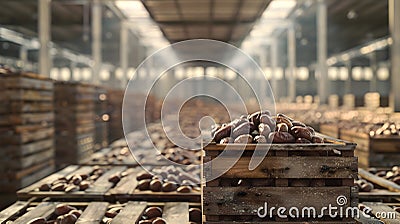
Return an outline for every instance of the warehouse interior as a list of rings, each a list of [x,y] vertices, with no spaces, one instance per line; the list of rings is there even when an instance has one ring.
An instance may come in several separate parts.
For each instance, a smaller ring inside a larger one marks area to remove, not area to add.
[[[5,104],[0,110],[0,211],[0,223],[85,223],[88,219],[96,223],[193,223],[283,223],[312,221],[318,223],[399,223],[400,216],[400,88],[400,0],[89,0],[0,0],[0,98]],[[322,218],[302,218],[272,214],[268,219],[254,212],[267,201],[274,206],[313,206],[317,209],[328,204],[357,208],[361,215],[357,217],[330,217],[321,211]],[[345,197],[345,203],[339,205],[339,196]],[[224,157],[224,148],[232,153]],[[286,195],[293,196],[292,200],[284,199]],[[243,155],[239,148],[244,142]]]

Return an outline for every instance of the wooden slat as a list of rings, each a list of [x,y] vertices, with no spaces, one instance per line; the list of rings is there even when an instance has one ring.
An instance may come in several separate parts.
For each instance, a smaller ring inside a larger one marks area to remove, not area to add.
[[[3,106],[1,107],[0,108],[0,114],[25,113],[38,112],[49,112],[54,110],[53,103],[51,102],[21,102],[15,101],[17,102],[4,102]]]
[[[364,204],[368,207],[372,209],[372,214],[373,214],[382,221],[386,224],[400,224],[400,214],[390,207],[382,203],[362,203]],[[391,214],[395,215],[395,218],[389,219],[390,218],[381,217],[384,215],[388,215]]]
[[[104,202],[91,202],[88,206],[84,211],[77,221],[76,224],[97,224],[101,223],[102,218],[103,218],[109,204],[110,203]]]
[[[29,222],[31,220],[35,218],[40,217],[46,218],[50,217],[52,213],[53,213],[57,203],[53,202],[43,202],[37,206],[32,210],[20,217],[18,219],[13,222],[13,224],[25,224]]]
[[[189,223],[189,211],[188,213],[189,208],[189,204],[186,202],[166,202],[163,209],[163,217],[166,221],[168,223]]]
[[[9,219],[17,214],[27,207],[29,207],[28,206],[30,202],[28,201],[18,201],[16,202],[4,210],[0,212],[0,223],[2,224],[9,220]]]
[[[91,193],[101,193],[105,194],[114,184],[113,183],[108,181],[109,177],[116,173],[119,173],[127,169],[123,166],[117,166],[119,167],[114,167],[112,168],[104,174],[98,179],[96,181],[92,186],[85,190],[87,191],[84,192]]]
[[[248,168],[251,157],[241,157],[236,164],[220,177],[224,178],[356,178],[357,174],[357,158],[353,157],[302,157],[298,156],[288,157],[274,157],[267,156],[255,170],[249,170]],[[211,162],[211,168],[210,172],[217,173],[224,171],[226,164],[224,162],[225,158],[219,158],[217,162]],[[232,158],[227,158],[225,159],[229,160]]]
[[[61,177],[63,177],[78,169],[78,166],[74,165],[71,165],[54,174],[51,175],[33,184],[18,191],[17,194],[18,198],[23,198],[30,197],[26,194],[28,194],[36,189],[45,183],[51,183]]]
[[[283,206],[287,208],[294,207],[302,208],[304,207],[313,206],[317,211],[321,211],[321,208],[330,205],[337,206],[336,200],[338,196],[342,195],[346,197],[348,202],[346,206],[350,206],[350,197],[351,193],[349,187],[266,187],[259,187],[255,188],[241,187],[206,187],[203,194],[204,212],[207,215],[257,215],[256,212],[258,208],[264,205],[264,202],[267,202],[269,208],[273,206],[278,207]]]
[[[264,147],[270,150],[283,151],[289,151],[293,150],[297,151],[301,150],[312,151],[331,151],[336,150],[340,151],[345,150],[354,150],[356,145],[352,143],[346,142],[339,140],[330,138],[328,136],[324,136],[324,138],[328,138],[332,141],[336,141],[332,143],[318,144],[246,144],[248,145],[240,144],[219,144],[211,143],[205,146],[204,149],[206,151],[213,151],[236,150],[246,150],[254,151],[256,147]]]
[[[22,156],[34,153],[53,146],[54,144],[54,140],[52,139],[44,139],[46,140],[42,140],[22,145],[17,146],[13,145],[8,145],[3,147],[0,151],[0,155],[7,156],[5,155],[10,156],[10,155],[15,156]]]
[[[134,192],[137,186],[137,182],[136,178],[137,174],[140,170],[143,170],[140,168],[131,168],[126,171],[127,172],[131,173],[127,176],[121,179],[121,181],[112,189],[108,192],[108,194],[115,195],[123,195],[130,194]]]
[[[41,91],[35,90],[15,89],[7,89],[9,90],[4,90],[0,96],[0,100],[5,101],[53,101],[53,92],[51,91]]]
[[[22,169],[27,168],[31,166],[33,166],[41,162],[51,159],[53,159],[55,152],[54,148],[50,148],[27,156],[11,159],[7,161],[2,161],[2,164],[5,166],[9,169]]]
[[[52,122],[54,119],[54,115],[53,111],[48,113],[38,113],[18,114],[14,114],[0,117],[0,125],[19,125],[32,124],[36,124],[47,121],[48,122]]]
[[[134,202],[130,201],[126,205],[122,210],[111,222],[111,224],[118,224],[135,223],[139,220],[147,206],[147,202]],[[176,223],[182,223],[180,222],[175,222]],[[175,223],[173,222],[171,222],[171,223]]]
[[[361,168],[359,168],[359,175],[363,178],[373,183],[388,189],[391,191],[398,192],[400,192],[400,186],[391,181],[385,179],[377,176]]]
[[[47,90],[52,91],[54,87],[53,82],[50,80],[44,80],[33,78],[20,76],[16,76],[12,77],[11,76],[7,77],[1,77],[0,88],[3,89],[19,89],[23,88],[24,89],[30,89]]]

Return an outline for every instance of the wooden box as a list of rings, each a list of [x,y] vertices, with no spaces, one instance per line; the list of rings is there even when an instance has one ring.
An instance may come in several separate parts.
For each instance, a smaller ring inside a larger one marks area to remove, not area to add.
[[[400,136],[376,136],[372,137],[367,133],[361,133],[350,130],[340,129],[340,135],[343,140],[349,141],[357,143],[355,154],[358,158],[360,168],[377,167],[390,167],[399,164],[400,158]]]
[[[332,223],[354,223],[353,218],[341,218],[331,219],[325,211],[321,218],[314,219],[310,218],[279,218],[275,213],[264,218],[260,218],[256,211],[267,203],[269,208],[285,207],[288,211],[291,207],[303,208],[313,206],[317,211],[321,211],[322,207],[330,205],[337,206],[337,199],[344,196],[346,202],[342,207],[357,206],[357,189],[353,187],[354,180],[357,176],[357,160],[354,156],[355,144],[348,143],[343,141],[324,138],[330,143],[324,144],[272,144],[267,155],[255,170],[249,171],[248,166],[256,144],[243,145],[239,144],[218,144],[212,143],[204,147],[205,154],[204,162],[211,161],[205,164],[203,170],[205,178],[214,172],[220,171],[224,160],[230,160],[229,156],[229,150],[237,150],[245,146],[244,152],[238,161],[230,169],[217,179],[207,182],[203,188],[203,211],[208,223],[217,223],[224,221],[223,223],[242,222],[256,223],[295,222],[314,221],[318,222],[328,221]],[[222,160],[212,163],[213,159],[220,155],[223,151],[228,153]]]
[[[158,207],[162,209],[162,217],[167,223],[176,224],[180,223],[184,224],[189,223],[200,224],[202,221],[197,219],[200,217],[190,214],[190,209],[196,208],[198,210],[201,205],[197,203],[179,202],[145,202],[131,201],[121,204],[114,204],[106,202],[51,202],[35,202],[31,200],[29,201],[18,201],[4,210],[0,212],[0,223],[25,224],[29,222],[30,220],[41,217],[47,220],[55,220],[57,216],[55,213],[56,206],[59,204],[66,204],[82,211],[82,213],[78,219],[74,223],[78,224],[99,223],[118,223],[122,224],[129,223],[137,223],[144,218],[143,215],[145,211],[148,207]],[[111,215],[112,211],[117,211],[116,215]]]
[[[339,139],[340,138],[339,127],[337,123],[335,124],[329,123],[331,124],[321,124],[320,127],[320,133],[325,134],[323,135],[331,136],[331,137]]]
[[[17,73],[15,74],[0,74],[0,82],[1,100],[3,105],[0,109],[0,167],[1,187],[0,192],[13,192],[22,187],[24,187],[54,171],[54,131],[53,82],[52,80],[39,75],[27,73]]]
[[[123,90],[108,90],[108,110],[110,118],[109,123],[109,142],[119,139],[123,137],[124,137],[122,123],[122,104],[123,100],[124,92]]]
[[[143,171],[143,167],[111,166],[83,166],[71,165],[29,186],[18,191],[17,195],[19,199],[25,200],[32,197],[39,198],[44,198],[48,197],[54,199],[62,199],[68,201],[72,201],[76,200],[83,201],[104,201],[102,200],[111,201],[145,200],[148,201],[185,201],[200,202],[200,189],[194,189],[189,193],[180,193],[176,191],[170,192],[155,192],[148,190],[145,191],[137,189],[138,183],[136,176]],[[92,182],[87,189],[70,192],[51,190],[38,190],[44,184],[50,184],[58,180],[67,178],[77,175],[84,175],[84,174],[89,175],[87,180],[96,175],[100,176]],[[118,182],[114,183],[108,180],[114,175],[118,175],[120,178]],[[102,173],[99,175],[96,170],[102,169]],[[147,169],[151,169],[151,167],[146,167]]]
[[[55,87],[55,125],[56,139],[56,160],[57,166],[61,167],[70,164],[78,163],[88,158],[93,152],[95,133],[94,93],[94,87],[90,85],[76,82],[56,82]]]

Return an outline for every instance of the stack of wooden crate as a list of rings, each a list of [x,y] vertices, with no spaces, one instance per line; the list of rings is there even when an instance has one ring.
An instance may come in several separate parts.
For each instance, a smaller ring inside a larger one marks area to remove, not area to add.
[[[124,92],[123,90],[109,89],[108,92],[108,110],[110,118],[109,123],[109,142],[122,138],[124,136],[123,132],[122,121],[122,107]]]
[[[334,206],[344,211],[348,208],[357,208],[358,198],[358,190],[354,186],[354,180],[357,176],[357,159],[354,155],[355,144],[346,143],[338,140],[326,140],[328,144],[272,144],[269,149],[268,154],[255,170],[249,170],[248,166],[255,149],[256,144],[249,144],[245,146],[241,144],[210,144],[204,147],[205,155],[204,175],[207,180],[218,173],[225,170],[225,164],[236,160],[234,156],[240,155],[238,161],[226,172],[217,178],[206,183],[203,189],[203,210],[207,223],[268,223],[301,222],[310,221],[317,223],[356,223],[351,214],[343,216],[330,216],[324,207]],[[301,212],[305,209],[314,208],[316,216],[303,216]],[[300,215],[293,213],[294,217],[287,213],[292,208],[300,210]],[[267,151],[268,145],[259,145]],[[238,154],[244,147],[243,155]],[[224,155],[220,156],[223,151]]]
[[[55,111],[56,115],[55,119],[56,139],[56,158],[57,166],[61,167],[67,164],[76,163],[81,163],[93,153],[95,124],[94,121],[95,116],[94,111],[94,102],[93,98],[94,94],[94,87],[90,85],[74,82],[56,82],[55,87]]]
[[[95,94],[94,98],[95,106],[94,111],[95,109],[95,139],[94,150],[97,151],[103,148],[108,146],[108,127],[109,115],[107,112],[107,108],[108,94],[106,89],[102,87],[96,85],[95,90]]]
[[[19,74],[0,74],[0,87],[1,93],[0,98],[3,104],[0,108],[0,173],[1,171],[0,191],[5,192],[12,192],[33,182],[53,172],[54,168],[54,139],[53,141],[54,129],[53,94],[53,81],[35,74],[17,73]]]

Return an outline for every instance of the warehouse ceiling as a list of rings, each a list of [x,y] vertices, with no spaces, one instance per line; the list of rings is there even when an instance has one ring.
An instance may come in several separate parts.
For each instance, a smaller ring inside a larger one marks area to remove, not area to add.
[[[196,0],[146,0],[142,1],[152,17],[160,27],[167,39],[171,42],[175,42],[183,40],[201,38],[214,39],[223,41],[236,43],[241,41],[249,32],[257,20],[262,14],[267,7],[271,0],[204,0],[200,1]]]
[[[268,6],[271,0],[142,0],[150,15],[161,29],[166,38],[171,42],[196,38],[210,38],[238,44],[249,32],[266,7]],[[327,0],[329,16],[328,23],[328,52],[329,56],[382,36],[388,35],[388,19],[387,0],[344,0],[340,1],[334,0]],[[59,45],[86,54],[91,54],[91,40],[90,1],[82,0],[53,0],[51,4],[52,8],[52,40]],[[0,0],[0,7],[2,11],[0,18],[0,26],[7,27],[22,33],[30,37],[35,37],[37,32],[37,0]],[[315,61],[316,55],[316,20],[315,16],[316,8],[315,4],[310,4],[309,8],[305,9],[302,14],[297,16],[296,21],[299,25],[297,29],[297,49],[299,65],[308,65]],[[119,45],[120,21],[115,11],[110,10],[110,6],[105,4],[103,12],[103,60],[119,66]],[[8,44],[0,46],[0,54],[6,54],[10,52],[17,54],[18,50],[9,51],[9,49],[18,47]],[[281,46],[282,58],[279,62],[285,66],[286,54],[285,56],[286,41],[282,37]],[[31,53],[32,60],[36,59],[35,52]],[[107,4],[114,3],[110,0],[102,0]],[[138,52],[130,52],[132,57]],[[312,1],[302,0],[301,2],[314,2]]]

